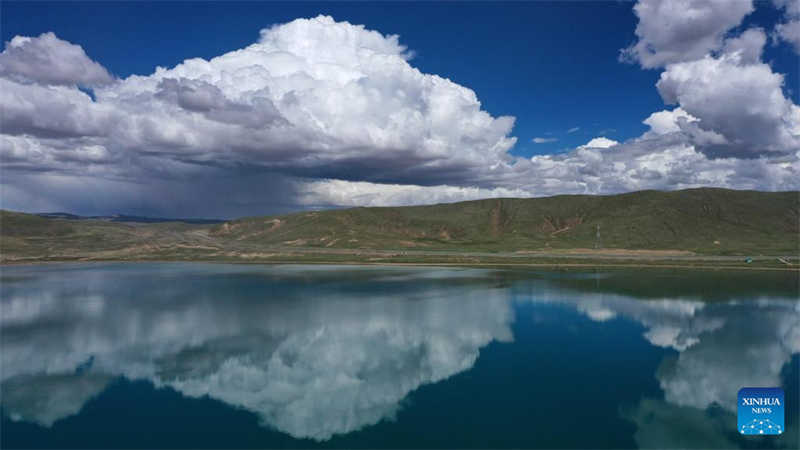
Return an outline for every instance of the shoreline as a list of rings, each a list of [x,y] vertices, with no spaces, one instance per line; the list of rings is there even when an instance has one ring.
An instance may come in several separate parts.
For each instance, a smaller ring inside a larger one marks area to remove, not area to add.
[[[1,261],[0,267],[33,266],[57,264],[104,263],[183,263],[216,264],[273,265],[314,265],[327,266],[336,265],[353,266],[444,267],[507,268],[572,269],[605,269],[666,269],[715,271],[734,270],[800,272],[800,265],[767,267],[739,264],[735,265],[681,264],[661,264],[657,260],[620,262],[611,262],[600,260],[581,262],[497,262],[465,261],[399,261],[315,260],[307,261],[300,259],[288,260],[250,259],[199,259],[79,259]],[[703,261],[700,257],[697,262]]]

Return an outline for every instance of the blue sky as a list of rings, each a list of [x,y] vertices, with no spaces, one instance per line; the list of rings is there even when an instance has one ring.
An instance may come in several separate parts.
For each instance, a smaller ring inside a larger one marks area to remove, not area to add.
[[[1,33],[7,46],[15,36],[36,37],[51,31],[57,38],[13,57],[7,50],[9,65],[18,57],[28,72],[8,75],[20,98],[35,97],[35,86],[69,96],[68,85],[90,92],[80,81],[46,81],[48,66],[29,65],[34,53],[54,44],[50,59],[69,53],[64,46],[79,45],[86,54],[71,62],[52,62],[53,72],[72,64],[98,64],[107,79],[94,87],[107,94],[100,101],[64,100],[66,118],[78,129],[88,116],[106,125],[119,124],[124,104],[114,106],[116,118],[102,116],[115,88],[136,85],[128,76],[151,77],[157,65],[170,70],[190,58],[209,59],[259,43],[259,30],[328,15],[340,29],[348,22],[387,36],[399,35],[399,43],[414,53],[407,64],[425,74],[438,75],[475,92],[481,105],[465,105],[472,121],[485,112],[494,120],[508,115],[516,119],[510,131],[502,120],[482,123],[489,138],[477,138],[455,124],[460,116],[453,115],[454,133],[435,138],[450,150],[441,162],[442,150],[396,147],[409,136],[387,134],[368,144],[334,133],[308,143],[279,144],[314,154],[334,141],[343,142],[341,157],[319,156],[326,167],[284,161],[283,150],[270,145],[245,151],[228,162],[229,148],[199,149],[187,157],[185,145],[160,147],[173,126],[135,142],[120,138],[122,131],[71,129],[56,117],[49,126],[40,114],[28,117],[21,111],[6,134],[13,156],[4,167],[28,174],[20,183],[6,182],[5,203],[19,207],[105,212],[109,204],[126,204],[126,212],[147,213],[171,208],[151,205],[145,192],[129,197],[60,198],[66,182],[75,190],[87,184],[131,182],[141,186],[144,173],[175,181],[175,191],[193,191],[184,180],[199,167],[222,166],[215,181],[235,173],[254,178],[245,188],[219,182],[244,199],[236,212],[265,211],[280,203],[288,208],[335,204],[400,204],[479,197],[568,193],[609,193],[646,188],[673,189],[703,185],[774,190],[795,187],[793,162],[784,160],[794,152],[792,107],[800,102],[798,56],[789,39],[778,39],[780,25],[794,23],[798,14],[786,0],[759,1],[737,0],[733,3],[685,0],[702,11],[700,19],[686,11],[648,11],[651,0],[607,2],[413,2],[409,3],[265,2],[3,2]],[[260,100],[227,86],[185,85],[177,78],[175,90],[222,89],[220,104],[248,109]],[[620,51],[638,44],[694,72],[684,81],[678,68],[648,63],[646,54],[620,61]],[[731,62],[733,42],[750,32],[762,38],[755,61]],[[253,206],[252,187],[284,177],[289,181],[275,189],[287,198],[270,205]],[[677,167],[676,145],[692,145],[697,171]],[[54,166],[17,157],[33,147],[52,149]],[[622,149],[598,153],[603,170],[580,147],[600,135],[610,139],[589,147]],[[298,197],[330,181],[323,199],[298,201]],[[658,131],[642,121],[661,110],[667,125]],[[773,95],[780,97],[774,112],[752,103]],[[341,125],[342,117],[317,118],[323,129]],[[660,22],[689,28],[665,37]],[[727,78],[700,89],[705,72]],[[63,156],[58,147],[82,147],[81,156]],[[436,194],[423,195],[413,186],[443,186]],[[201,78],[182,69],[172,72],[195,84]],[[721,157],[742,158],[734,171],[720,161]],[[32,173],[47,174],[47,181],[29,184]],[[201,112],[176,109],[195,123]],[[277,122],[290,117],[277,103]],[[765,165],[756,169],[746,161],[754,157]],[[684,109],[689,112],[687,124],[677,125]],[[184,214],[210,215],[191,207]],[[150,161],[156,153],[167,158],[155,164]],[[528,159],[537,155],[560,155],[551,159]],[[403,185],[392,191],[380,182]],[[731,110],[742,110],[741,118],[727,115]],[[74,175],[92,168],[92,177]],[[122,184],[110,191],[130,192]],[[232,126],[229,110],[222,122]],[[663,160],[659,168],[646,161]],[[665,105],[665,97],[673,96],[673,104]],[[306,39],[295,30],[292,39]],[[277,89],[267,81],[259,87]],[[674,76],[657,87],[660,78]],[[89,158],[89,166],[74,165]],[[321,106],[307,104],[305,112]],[[261,170],[274,175],[254,176]],[[346,199],[341,192],[357,192]]]
[[[324,14],[388,34],[399,34],[401,43],[416,53],[411,63],[423,72],[437,74],[474,89],[486,110],[494,115],[511,115],[517,118],[514,134],[520,139],[511,153],[522,156],[563,151],[585,143],[592,138],[603,135],[619,141],[640,135],[648,128],[640,122],[664,104],[654,87],[660,72],[618,62],[619,50],[635,41],[636,17],[632,10],[633,2],[564,2],[465,3],[457,6],[447,3],[224,2],[138,3],[25,3],[3,2],[2,39],[6,42],[16,35],[36,35],[53,30],[60,38],[81,45],[90,57],[102,63],[116,76],[151,73],[156,66],[171,67],[190,57],[210,58],[245,46],[257,39],[259,29],[299,18]],[[766,57],[778,71],[788,74],[787,87],[799,84],[796,60],[788,45],[768,46]],[[767,4],[745,23],[758,24],[777,21],[779,11]],[[530,142],[535,136],[559,140],[536,145]]]

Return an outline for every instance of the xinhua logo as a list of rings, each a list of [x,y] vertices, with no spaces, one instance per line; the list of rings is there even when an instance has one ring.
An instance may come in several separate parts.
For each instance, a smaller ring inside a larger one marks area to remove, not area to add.
[[[780,388],[756,388],[746,387],[739,390],[738,395],[738,429],[741,434],[750,435],[775,435],[782,434],[784,430],[784,391]]]

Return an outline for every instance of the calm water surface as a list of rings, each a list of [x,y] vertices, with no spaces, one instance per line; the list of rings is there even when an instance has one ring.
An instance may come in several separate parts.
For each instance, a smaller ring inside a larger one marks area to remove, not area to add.
[[[541,448],[592,447],[799,448],[800,315],[797,273],[630,271],[544,272],[516,270],[184,264],[153,264],[70,264],[3,268],[0,277],[2,447],[285,447],[422,447]],[[736,433],[736,394],[742,386],[782,386],[786,393],[786,434],[744,438]]]

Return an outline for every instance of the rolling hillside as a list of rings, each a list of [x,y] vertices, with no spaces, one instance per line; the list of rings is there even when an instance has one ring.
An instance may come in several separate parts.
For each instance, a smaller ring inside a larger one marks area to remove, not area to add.
[[[800,229],[799,192],[772,193],[715,189],[693,189],[673,192],[644,191],[610,196],[575,195],[524,199],[492,199],[426,206],[382,208],[362,208],[299,213],[273,217],[241,219],[212,227],[210,234],[219,238],[264,245],[341,248],[372,248],[459,249],[467,251],[498,251],[588,249],[596,247],[623,249],[668,249],[710,254],[771,253],[797,253]],[[600,229],[599,243],[597,237],[598,225]]]
[[[329,252],[367,249],[418,252],[452,251],[470,253],[581,252],[587,249],[668,250],[707,255],[797,255],[800,237],[800,192],[773,193],[702,188],[670,192],[646,191],[606,196],[575,195],[525,199],[491,199],[425,206],[380,208],[358,208],[296,213],[277,216],[245,218],[219,224],[155,223],[127,223],[85,219],[51,218],[7,211],[0,212],[0,257],[4,261],[50,259],[199,259],[256,258],[276,252],[307,251]]]

